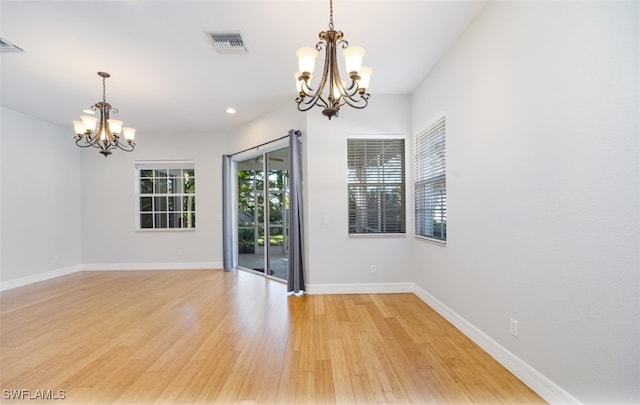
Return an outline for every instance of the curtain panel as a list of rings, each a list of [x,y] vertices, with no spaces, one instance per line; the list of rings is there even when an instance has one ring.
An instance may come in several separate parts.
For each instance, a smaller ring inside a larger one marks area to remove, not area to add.
[[[302,187],[302,172],[300,138],[301,132],[297,130],[289,130],[289,149],[290,157],[289,180],[290,193],[289,214],[289,238],[287,290],[289,294],[302,295],[305,289],[304,241],[303,210]]]

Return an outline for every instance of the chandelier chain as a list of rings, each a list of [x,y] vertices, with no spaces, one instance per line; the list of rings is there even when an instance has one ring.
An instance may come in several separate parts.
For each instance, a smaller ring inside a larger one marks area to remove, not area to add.
[[[334,30],[333,17],[333,7],[332,0],[330,0],[330,17],[329,28],[330,30]]]
[[[103,76],[103,102],[107,103],[106,102],[106,77]]]

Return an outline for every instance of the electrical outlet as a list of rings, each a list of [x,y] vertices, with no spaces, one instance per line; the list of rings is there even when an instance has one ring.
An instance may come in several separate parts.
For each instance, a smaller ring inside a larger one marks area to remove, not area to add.
[[[519,325],[518,321],[512,318],[510,320],[510,334],[517,337],[519,334]]]
[[[375,274],[377,273],[377,269],[376,265],[371,265],[370,268],[370,272],[371,274]]]

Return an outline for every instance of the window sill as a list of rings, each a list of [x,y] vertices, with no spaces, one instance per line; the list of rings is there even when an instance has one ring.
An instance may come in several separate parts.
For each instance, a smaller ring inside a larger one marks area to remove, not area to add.
[[[197,228],[169,228],[149,229],[145,229],[139,228],[141,229],[136,229],[135,232],[145,233],[162,232],[195,232]]]
[[[363,233],[359,234],[348,234],[348,238],[359,239],[364,238],[362,239],[371,238],[406,238],[406,234],[404,233]]]
[[[437,239],[427,237],[418,235],[414,235],[414,238],[418,240],[422,240],[439,246],[446,247],[447,243],[448,242]]]

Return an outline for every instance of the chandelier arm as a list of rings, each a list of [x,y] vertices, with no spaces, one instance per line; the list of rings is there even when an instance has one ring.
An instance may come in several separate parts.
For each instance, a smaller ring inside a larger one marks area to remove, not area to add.
[[[359,87],[357,81],[353,80],[352,84],[348,88],[344,89],[345,91],[344,96],[345,94],[345,103],[353,107],[362,103],[367,104],[366,100],[369,98],[369,94],[361,92]]]
[[[354,96],[354,95],[358,94],[359,90],[359,85],[356,79],[351,79],[351,82],[349,86],[345,88],[345,94],[346,94],[350,97]]]
[[[326,108],[331,108],[329,102],[322,97],[322,94],[327,81],[327,77],[329,76],[331,60],[330,56],[332,52],[335,54],[335,48],[333,48],[333,34],[335,31],[320,32],[321,41],[316,44],[316,50],[322,50],[324,47],[325,54],[325,58],[322,77],[317,89],[313,94],[309,94],[305,89],[305,87],[311,91],[313,91],[310,87],[307,80],[303,81],[303,86],[301,92],[304,97],[299,97],[295,100],[298,102],[298,109],[301,111],[306,111],[317,105]],[[304,101],[306,96],[311,98],[308,101]]]
[[[315,100],[314,98],[310,98],[306,102],[304,97],[300,97],[296,98],[296,103],[297,101],[299,111],[306,111],[316,105]]]
[[[347,88],[343,85],[341,80],[338,81],[336,85],[339,91],[341,96],[337,103],[336,102],[335,108],[338,109],[345,104],[357,109],[361,109],[365,108],[368,104],[369,93],[360,94],[359,90],[360,90],[357,80],[352,79],[350,84]],[[335,70],[335,75],[339,75],[337,64],[333,66]]]
[[[116,147],[124,151],[132,151],[134,147],[130,147],[129,148],[130,144],[123,143],[119,135],[114,134],[112,140],[110,144],[110,148],[114,148]]]
[[[327,105],[326,101],[321,96],[325,80],[322,80],[317,90],[314,91],[309,84],[309,78],[305,78],[302,83],[300,96],[296,100],[298,106],[298,110],[303,112],[307,111],[316,105],[322,105],[326,107]],[[319,34],[321,40],[316,43],[315,48],[318,52],[325,51],[325,54],[327,44],[324,35],[324,31]],[[321,79],[325,79],[326,75],[324,72]],[[307,101],[304,100],[308,97]],[[322,103],[318,103],[319,100]]]
[[[306,99],[303,97],[299,97],[295,100],[298,104],[299,111],[307,111],[313,107],[317,105],[317,106],[321,106],[327,108],[329,107],[327,101],[322,97],[320,93],[316,93],[313,97],[308,96],[311,97],[308,101],[303,101]]]
[[[125,143],[127,144],[120,142],[118,139],[118,143],[116,145],[117,148],[126,152],[132,152],[135,148],[135,144],[133,141],[131,144]]]
[[[75,142],[78,147],[85,148],[93,146],[95,146],[84,138],[87,136],[85,135],[82,137],[77,136],[73,139],[75,139]],[[85,140],[85,143],[83,144],[80,143],[84,140]]]
[[[301,90],[305,96],[310,97],[316,93],[318,92],[313,89],[312,89],[309,82],[310,81],[307,77],[307,79],[304,79],[302,83]]]
[[[321,92],[312,90],[308,83],[308,80],[304,80],[301,89],[301,100],[295,99],[300,104],[306,97],[310,97],[308,101],[304,102],[305,105],[310,104],[311,106],[315,105],[316,100],[321,96]],[[321,100],[322,102],[326,104],[325,100]]]
[[[333,81],[332,86],[332,90],[334,87],[339,90],[340,97],[341,96],[342,96],[344,92],[344,88],[340,74],[335,58],[336,60],[335,53],[333,54],[333,59],[331,67],[331,80]],[[331,94],[333,95],[333,91]],[[335,48],[334,51],[335,52]]]
[[[103,148],[97,135],[97,133],[95,134],[90,133],[84,136],[86,138],[87,146],[91,146],[102,150]]]
[[[307,81],[304,81],[299,95],[295,101],[297,102],[299,111],[307,111],[316,105],[327,107],[327,102],[322,98],[320,89],[314,92],[308,85]],[[305,101],[305,97],[309,97],[307,101]],[[305,90],[306,87],[309,91]]]
[[[308,79],[303,81],[298,97],[296,99],[297,107],[299,111],[307,111],[316,105],[320,97],[320,93],[311,89],[308,83]],[[320,101],[325,102],[321,98]]]
[[[344,103],[352,107],[357,109],[361,109],[365,108],[368,104],[368,99],[370,95],[367,93],[361,94],[358,87],[356,82],[355,88],[355,92],[348,94],[344,99]],[[355,86],[352,85],[348,88],[350,89]]]
[[[93,147],[102,150],[104,150],[102,143],[94,138],[93,140],[89,141],[84,145],[80,145],[77,141],[76,144],[80,147],[86,148],[87,147]]]
[[[332,82],[330,88],[329,93],[332,100],[331,104],[331,108],[337,111],[345,102],[345,98],[349,96],[342,82],[337,62],[336,51],[334,46],[332,54],[331,73],[330,77]],[[337,90],[338,96],[334,98],[334,89]],[[341,42],[346,43],[346,41],[339,41],[336,45]]]
[[[332,48],[332,38],[327,39],[324,34],[330,34],[330,30],[329,32],[323,32],[319,35],[321,35],[322,41],[317,43],[316,48],[322,49],[324,46],[325,56],[322,77],[315,94],[313,96],[314,98],[318,98],[322,101],[325,106],[327,106],[327,102],[322,97],[322,93],[325,87],[329,71],[330,71],[330,56]]]
[[[353,105],[346,100],[346,98],[350,99],[354,101],[352,97],[358,93],[358,84],[356,80],[352,79],[350,85],[347,87],[344,86],[341,79],[340,79],[338,66],[335,54],[334,52],[334,61],[333,66],[335,73],[335,77],[339,78],[337,81],[337,86],[339,90],[341,97],[345,99],[345,100],[338,105],[341,106],[345,104]],[[349,44],[347,40],[341,38],[336,42],[336,46],[344,49],[348,48]]]
[[[345,99],[345,103],[349,105],[350,107],[358,109],[364,109],[368,104],[368,96],[367,98],[363,97],[362,98],[358,100],[354,100],[350,97]]]
[[[343,33],[339,31],[332,31],[334,30],[326,32],[327,40],[327,49],[325,57],[325,69],[323,78],[326,79],[328,77],[329,84],[328,82],[327,96],[328,106],[323,110],[323,114],[329,117],[337,115],[341,104],[344,91],[337,64],[337,46],[346,43],[346,41],[341,40]],[[337,92],[337,98],[334,92]]]

